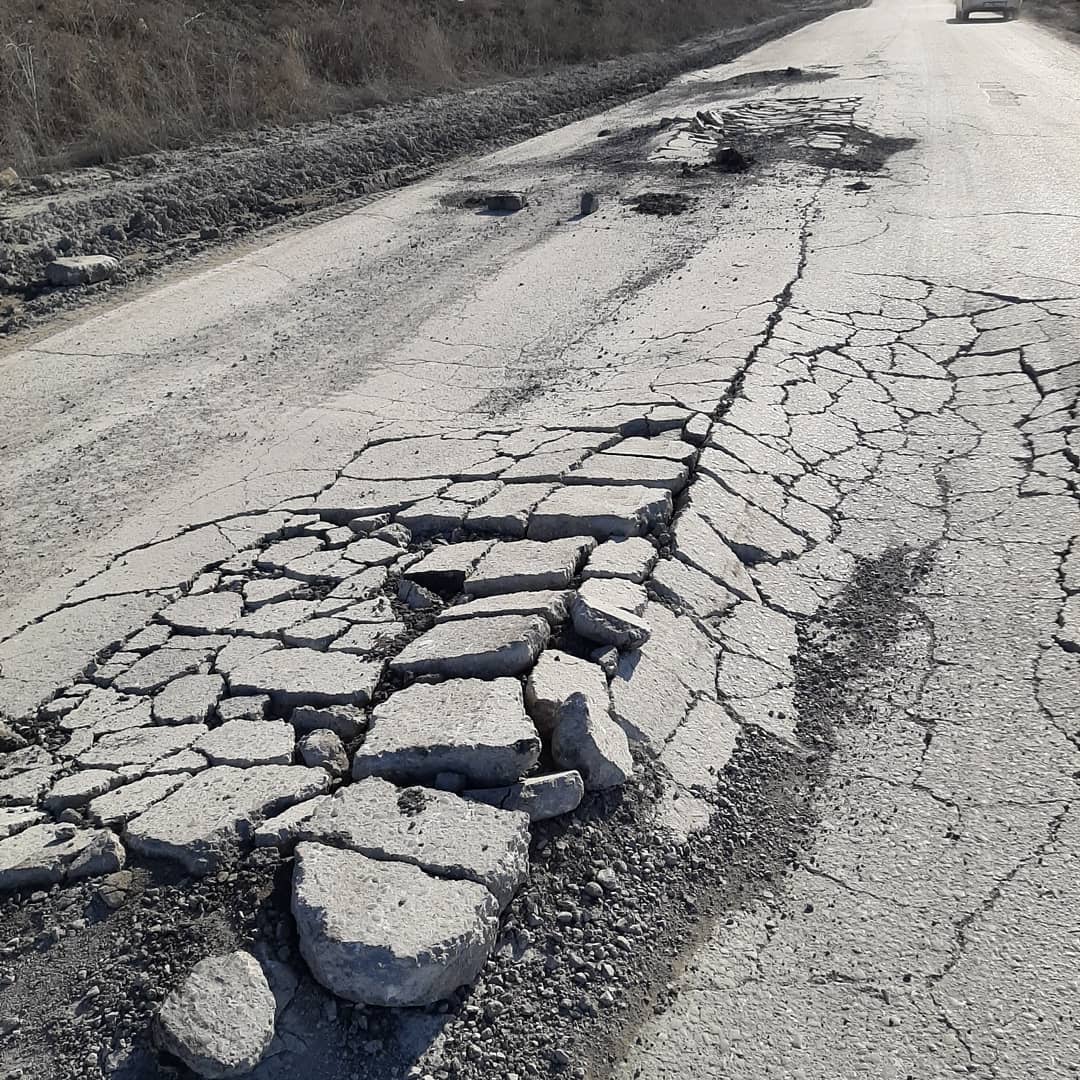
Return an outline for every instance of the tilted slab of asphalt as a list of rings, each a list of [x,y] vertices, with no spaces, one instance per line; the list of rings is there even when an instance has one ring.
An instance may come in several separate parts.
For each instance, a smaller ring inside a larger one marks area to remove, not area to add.
[[[628,436],[706,413],[716,420],[695,471],[689,506],[747,560],[762,616],[746,620],[707,584],[685,585],[701,548],[661,561],[653,593],[690,613],[722,647],[715,683],[725,714],[789,747],[835,728],[836,752],[791,872],[731,912],[681,958],[686,972],[657,999],[654,1019],[607,1024],[623,1043],[617,1075],[918,1075],[948,1070],[986,1076],[1064,1075],[1075,1054],[1069,921],[1076,686],[1075,426],[1079,300],[1074,132],[1050,103],[1076,94],[1077,53],[1027,25],[950,26],[944,6],[883,4],[828,19],[719,71],[697,73],[660,94],[455,170],[358,213],[181,280],[5,357],[18,397],[4,501],[21,509],[11,534],[0,707],[22,717],[76,678],[96,651],[137,631],[208,565],[229,559],[333,488],[365,446],[409,436],[485,433],[510,456],[562,471],[573,439],[550,450],[528,432],[625,425]],[[671,773],[690,798],[658,802],[663,822],[688,832],[710,818],[696,739],[722,722],[696,712],[698,656],[667,629],[669,665],[658,687],[617,668],[612,708],[665,723]],[[687,132],[656,121],[706,108],[722,112],[760,160],[751,174],[677,176]],[[527,187],[530,211],[497,219],[451,206],[464,190]],[[637,215],[620,199],[649,189],[685,192],[691,208],[666,219]],[[876,648],[873,575],[896,567],[887,647]],[[488,1016],[481,1049],[517,1035],[512,1008]],[[859,145],[880,171],[854,169],[829,143],[833,123],[847,146]],[[813,76],[801,81],[718,79],[792,66]],[[429,1059],[432,1071],[461,1050],[452,1023]],[[578,193],[600,191],[601,213],[575,220]],[[582,1050],[565,1064],[603,1074],[612,1063]]]

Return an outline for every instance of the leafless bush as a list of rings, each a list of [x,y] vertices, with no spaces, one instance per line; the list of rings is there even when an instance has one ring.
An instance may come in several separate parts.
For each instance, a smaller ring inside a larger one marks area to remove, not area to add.
[[[136,153],[179,146],[218,133],[263,123],[302,120],[390,99],[659,46],[717,27],[748,22],[781,5],[781,0],[137,0],[5,0],[0,6],[0,167],[12,163],[22,172],[49,166],[101,162]]]

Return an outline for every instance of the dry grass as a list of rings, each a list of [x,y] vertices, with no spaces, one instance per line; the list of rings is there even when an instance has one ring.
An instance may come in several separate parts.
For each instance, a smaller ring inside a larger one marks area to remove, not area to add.
[[[1080,2],[1076,0],[1026,0],[1023,10],[1023,17],[1039,21],[1056,28],[1080,34]]]
[[[771,0],[201,0],[1,0],[0,5],[0,168],[12,163],[21,173],[68,164],[89,164],[156,149],[170,148],[266,122],[296,121],[425,92],[660,46],[718,27],[746,24],[777,8]]]

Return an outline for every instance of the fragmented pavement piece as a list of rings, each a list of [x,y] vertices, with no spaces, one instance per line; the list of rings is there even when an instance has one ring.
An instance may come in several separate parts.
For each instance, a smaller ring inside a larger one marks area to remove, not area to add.
[[[697,450],[694,446],[675,438],[656,438],[630,437],[613,444],[601,452],[605,455],[626,455],[672,461],[687,464],[693,461]]]
[[[449,597],[461,591],[465,581],[481,558],[491,548],[494,541],[485,540],[435,546],[429,553],[404,571],[403,577],[437,593]]]
[[[401,551],[398,545],[373,537],[354,539],[341,553],[342,557],[347,560],[358,564],[365,568],[384,566],[391,564],[400,556]]]
[[[682,561],[668,558],[660,560],[655,567],[649,583],[649,593],[659,598],[678,611],[688,613],[705,620],[712,620],[721,616],[739,602],[739,598],[714,579]]]
[[[209,957],[197,963],[182,983],[167,995],[156,1018],[155,1038],[161,1048],[177,1057],[197,1075],[211,1079],[237,1077],[248,1073],[259,1063],[274,1037],[276,1001],[262,968],[256,959],[247,952],[237,951],[229,954]]]
[[[417,683],[397,693],[374,709],[370,731],[353,759],[353,777],[379,776],[399,782],[430,782],[441,772],[456,772],[466,777],[469,786],[488,787],[515,783],[537,763],[541,748],[540,739],[524,708],[520,682],[505,678],[486,681],[475,679],[452,680],[436,684]]]
[[[575,631],[585,639],[621,649],[637,648],[648,640],[651,630],[648,622],[634,611],[644,609],[644,592],[641,587],[619,579],[593,579],[587,581],[571,601],[571,614]],[[631,594],[633,589],[642,592],[641,600]],[[627,605],[620,604],[624,599]]]
[[[232,765],[240,767],[275,764],[284,765],[292,764],[295,745],[295,732],[291,724],[284,721],[248,720],[236,719],[225,723],[204,735],[192,747],[206,756],[213,765]]]
[[[679,492],[686,486],[689,476],[688,467],[676,461],[652,457],[633,457],[610,453],[591,456],[577,467],[563,474],[562,479],[565,484],[608,485],[641,485],[646,487],[661,488],[673,493]]]
[[[645,582],[659,554],[649,541],[642,537],[629,537],[609,540],[597,546],[590,556],[582,574],[583,579],[597,578],[601,579],[614,578],[640,583]]]
[[[347,630],[348,624],[341,620],[330,617],[323,617],[301,622],[283,631],[282,637],[287,645],[323,650]]]
[[[304,733],[325,728],[332,731],[346,741],[355,738],[366,726],[366,716],[361,708],[348,704],[320,706],[299,706],[292,711],[289,717],[290,722],[298,732]]]
[[[321,550],[323,546],[321,539],[313,536],[299,536],[283,540],[270,545],[255,557],[255,566],[259,569],[280,572],[290,563]],[[245,587],[244,594],[247,600],[247,588]]]
[[[57,773],[61,771],[61,764],[55,763],[50,765],[27,770],[0,781],[0,806],[27,806],[36,804],[44,793],[50,788]]]
[[[693,509],[687,508],[677,518],[674,528],[674,553],[678,559],[708,575],[731,592],[742,598],[755,601],[760,598],[748,572],[743,564],[704,517]]]
[[[449,533],[461,527],[469,510],[469,505],[444,497],[434,497],[419,501],[395,513],[395,521],[410,530],[413,535],[423,537],[441,533]]]
[[[139,694],[152,694],[179,676],[195,673],[202,665],[212,658],[217,650],[218,637],[211,639],[215,644],[211,647],[204,645],[200,637],[194,636],[183,640],[192,642],[191,647],[160,647],[146,654],[113,680],[113,688],[124,693]]]
[[[87,811],[91,820],[100,825],[108,827],[121,826],[182,785],[191,774],[184,772],[159,774],[144,777],[95,798],[90,802]]]
[[[684,789],[701,788],[712,790],[735,750],[740,731],[739,724],[731,718],[721,706],[708,697],[701,697],[692,704],[683,723],[664,747],[660,760],[674,782]]]
[[[249,581],[244,584],[242,591],[245,607],[249,610],[255,610],[267,604],[294,598],[308,588],[307,583],[294,579],[275,577]]]
[[[795,557],[807,549],[806,541],[770,514],[747,502],[707,476],[699,476],[689,493],[689,506],[704,518],[737,556],[745,563],[775,562]]]
[[[301,826],[300,838],[360,852],[369,858],[410,863],[437,877],[472,880],[487,887],[497,899],[501,911],[528,874],[529,819],[523,814],[504,811],[465,800],[454,794],[423,787],[398,788],[383,779],[371,777],[341,789]]]
[[[527,615],[535,614],[543,616],[553,628],[567,619],[569,602],[574,593],[568,590],[543,590],[528,592],[519,592],[482,597],[442,609],[436,620],[442,622],[485,616],[510,614]]]
[[[96,796],[101,795],[122,783],[123,777],[115,771],[99,769],[87,769],[70,774],[57,781],[41,801],[44,808],[55,814],[65,809],[83,806]]]
[[[158,614],[160,619],[175,629],[195,634],[214,634],[224,631],[242,615],[242,600],[238,593],[220,592],[183,597],[164,608]]]
[[[366,656],[383,652],[392,647],[395,642],[407,632],[406,624],[397,621],[382,623],[358,623],[351,626],[342,636],[331,643],[329,647],[330,651],[341,651]]]
[[[238,719],[251,720],[261,720],[266,717],[270,703],[269,695],[243,695],[225,699],[218,702],[216,708],[217,715],[222,722]]]
[[[194,674],[179,677],[168,684],[153,700],[153,719],[160,724],[181,724],[206,721],[213,713],[218,701],[224,693],[225,685],[223,678],[216,674]]]
[[[503,787],[467,790],[462,793],[462,797],[497,807],[504,811],[522,811],[528,814],[531,822],[546,820],[571,812],[579,805],[584,795],[585,788],[580,773],[570,770],[529,778],[520,783]]]
[[[378,681],[382,666],[381,662],[368,662],[346,652],[322,652],[301,648],[289,648],[264,654],[239,665],[228,677],[233,694],[268,694],[276,708],[281,711],[301,705],[367,704]]]
[[[556,485],[549,483],[513,483],[505,486],[480,505],[468,511],[464,522],[473,532],[490,533],[503,537],[516,538],[525,536],[530,516],[535,506],[554,490]]]
[[[0,891],[21,890],[43,887],[58,883],[68,883],[88,877],[110,873],[123,867],[125,859],[123,848],[115,835],[107,830],[79,828],[71,823],[33,825],[0,841]]]
[[[99,738],[92,748],[79,756],[78,763],[81,768],[126,769],[144,766],[189,747],[208,731],[204,724],[183,724],[185,725],[139,727],[107,734]]]
[[[527,535],[533,540],[550,540],[563,537],[590,536],[602,540],[614,537],[640,536],[657,524],[670,518],[672,511],[671,493],[665,490],[634,485],[620,486],[583,485],[559,488],[540,503],[531,516]]]
[[[332,484],[327,490],[318,495],[310,508],[326,519],[339,524],[346,524],[352,519],[386,513],[394,513],[411,504],[438,494],[448,486],[450,481],[443,478],[432,479],[380,480],[359,479],[343,476]]]
[[[607,709],[609,705],[608,685],[603,670],[597,665],[556,649],[548,649],[542,653],[526,681],[524,699],[527,710],[538,731],[547,738],[554,729],[560,707],[575,693],[582,693],[599,709]]]
[[[40,811],[29,807],[10,807],[8,808],[0,808],[0,839],[4,839],[32,826],[46,821],[46,815]]]
[[[58,258],[47,264],[45,274],[48,284],[58,287],[69,287],[87,285],[109,280],[119,271],[120,263],[116,258],[102,253],[75,257]]]
[[[250,637],[237,637],[220,651],[214,659],[214,669],[227,677],[237,668],[257,656],[284,648],[279,640]]]
[[[254,846],[259,847],[274,846],[285,852],[291,851],[300,838],[301,828],[313,814],[317,812],[321,806],[333,797],[328,794],[322,794],[289,807],[281,813],[267,819],[257,827],[254,833]]]
[[[520,674],[531,666],[550,637],[551,628],[546,619],[537,615],[506,615],[437,624],[411,643],[389,662],[389,670],[407,676],[435,675],[445,678],[492,678]]]
[[[296,599],[266,605],[236,621],[232,626],[233,633],[261,638],[275,637],[303,620],[314,616],[319,605],[318,601]]]
[[[181,863],[191,874],[202,875],[215,871],[238,853],[260,823],[291,805],[327,791],[331,779],[324,770],[282,765],[266,765],[243,769],[217,765],[198,774],[172,793],[129,822],[124,834],[125,844],[145,857],[170,859]]]
[[[494,945],[498,927],[498,904],[490,890],[472,881],[438,879],[407,863],[374,861],[357,852],[343,851],[308,842],[297,846],[292,902],[301,952],[318,982],[345,1000],[383,1006],[422,1006],[445,998],[460,986],[475,979]]]
[[[87,730],[97,734],[149,725],[152,720],[151,701],[146,698],[119,694],[114,689],[94,688],[80,704],[61,718],[59,722],[60,728],[67,731]]]
[[[621,785],[633,774],[633,762],[626,733],[611,719],[608,710],[600,708],[582,693],[575,693],[561,705],[552,737],[551,751],[554,761],[562,768],[575,770],[580,773],[586,790],[602,790]]]
[[[557,589],[565,589],[572,581],[583,560],[596,545],[590,537],[578,535],[547,543],[527,540],[498,543],[486,553],[464,584],[465,592],[472,597],[492,596],[505,593]]]
[[[683,721],[691,697],[704,693],[711,693],[715,690],[716,648],[699,630],[690,618],[673,614],[660,604],[650,601],[644,614],[652,629],[651,637],[641,648],[622,653],[611,684],[612,714],[632,740],[644,743],[656,752]]]

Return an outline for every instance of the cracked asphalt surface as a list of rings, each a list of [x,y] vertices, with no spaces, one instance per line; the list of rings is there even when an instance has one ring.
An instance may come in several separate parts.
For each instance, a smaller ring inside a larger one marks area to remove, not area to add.
[[[714,918],[654,987],[655,1014],[622,1019],[618,1052],[592,1072],[620,1077],[1067,1077],[1080,1066],[1076,1016],[1078,853],[1075,795],[1080,724],[1080,516],[1077,506],[1080,266],[1076,111],[1080,56],[1075,47],[1023,22],[952,24],[950,6],[890,0],[830,17],[725,66],[684,77],[662,92],[447,172],[327,224],[296,232],[212,266],[192,266],[153,290],[0,353],[7,416],[2,475],[0,710],[21,716],[78,675],[95,653],[133,631],[210,562],[228,558],[258,532],[260,515],[303,506],[339,477],[359,445],[435,430],[513,430],[595,410],[639,412],[668,404],[714,416],[714,432],[697,468],[758,512],[750,574],[764,604],[800,625],[792,680],[746,665],[726,639],[716,686],[732,714],[796,748],[828,730],[832,756],[786,874]],[[729,113],[769,149],[749,174],[695,171],[688,126],[657,123],[703,109]],[[843,159],[824,125],[807,134],[806,118],[841,114],[895,152],[871,163]],[[448,206],[465,190],[527,188],[530,210],[496,217]],[[633,213],[622,199],[657,189],[688,195],[690,210],[664,219]],[[872,573],[902,566],[904,587],[882,607]],[[599,192],[601,212],[576,219],[580,191]],[[608,147],[597,133],[643,128],[648,133]],[[884,610],[894,625],[887,636],[868,633]]]

